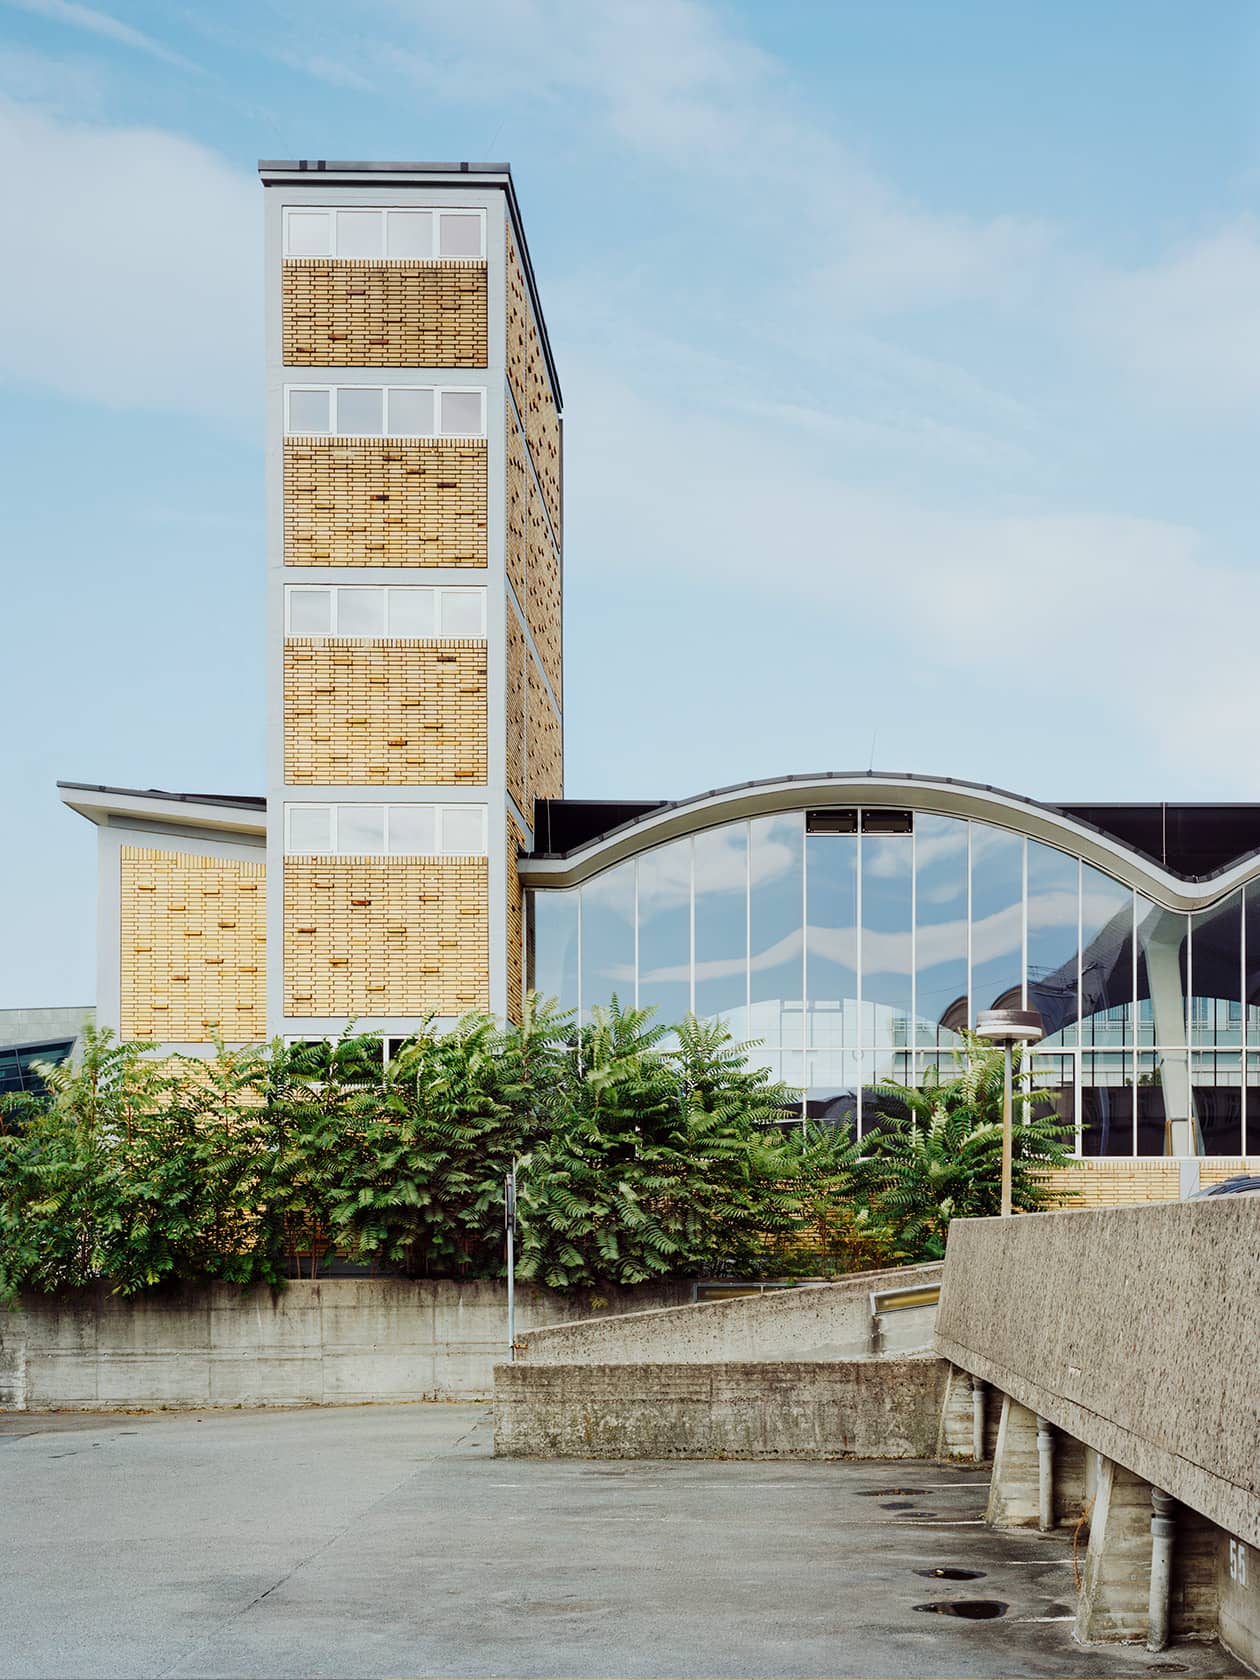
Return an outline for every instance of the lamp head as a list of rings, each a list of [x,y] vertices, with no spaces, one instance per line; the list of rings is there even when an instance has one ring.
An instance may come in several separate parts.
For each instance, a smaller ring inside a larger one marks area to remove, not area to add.
[[[1045,1036],[1042,1018],[1037,1011],[1008,1008],[1000,1008],[981,1012],[977,1015],[976,1032],[978,1036],[998,1045],[1035,1042]]]

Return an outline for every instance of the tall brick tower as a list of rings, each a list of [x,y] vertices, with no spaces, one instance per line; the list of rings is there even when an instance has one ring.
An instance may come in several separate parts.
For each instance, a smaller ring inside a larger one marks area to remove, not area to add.
[[[401,1037],[431,1014],[447,1021],[472,1008],[515,1016],[523,982],[518,848],[533,846],[533,801],[562,794],[562,480],[560,394],[508,166],[500,164],[261,163],[266,205],[269,744],[267,800],[267,1030],[293,1037],[324,1037],[348,1022]]]

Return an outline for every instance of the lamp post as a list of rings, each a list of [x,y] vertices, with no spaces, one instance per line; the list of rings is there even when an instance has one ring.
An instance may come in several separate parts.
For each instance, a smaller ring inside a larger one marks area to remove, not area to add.
[[[976,1028],[977,1035],[993,1044],[1002,1046],[1004,1054],[1004,1073],[1001,1174],[1001,1215],[1006,1218],[1012,1214],[1013,1119],[1012,1114],[1012,1048],[1015,1043],[1034,1043],[1044,1035],[1042,1017],[1036,1011],[1010,1008],[999,1008],[978,1013]]]

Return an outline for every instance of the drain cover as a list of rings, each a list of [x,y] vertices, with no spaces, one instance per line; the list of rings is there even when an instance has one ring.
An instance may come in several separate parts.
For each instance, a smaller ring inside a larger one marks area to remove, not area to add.
[[[981,1599],[965,1600],[941,1601],[913,1606],[916,1611],[969,1619],[991,1619],[1004,1615],[1010,1606],[1001,1601]]]
[[[927,1578],[961,1581],[982,1578],[986,1572],[954,1567],[938,1567],[931,1569],[922,1569],[914,1571],[917,1575]]]
[[[897,1486],[873,1489],[857,1490],[858,1496],[865,1497],[884,1498],[890,1496],[919,1496],[928,1491],[922,1488]]]
[[[880,1507],[882,1509],[896,1511],[912,1509],[914,1504],[909,1500],[895,1500],[882,1503]]]

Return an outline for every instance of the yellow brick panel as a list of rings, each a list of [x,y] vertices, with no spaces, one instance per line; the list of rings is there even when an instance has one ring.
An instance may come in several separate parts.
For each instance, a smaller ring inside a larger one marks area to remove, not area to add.
[[[518,258],[511,228],[506,233],[506,361],[508,377],[519,409],[523,414],[526,395],[526,346],[530,309],[523,271]]]
[[[525,669],[528,652],[524,635],[510,601],[506,605],[506,782],[509,793],[520,809],[528,815],[526,780],[525,741],[525,700],[526,688]]]
[[[517,857],[526,845],[526,839],[515,819],[509,816],[507,823],[507,1011],[510,1021],[519,1022],[523,992],[523,930],[522,891]]]
[[[266,1034],[265,979],[265,864],[128,846],[121,849],[120,1032],[122,1037],[194,1043],[210,1042],[216,1033],[229,1042],[261,1040]]]
[[[487,777],[487,647],[485,641],[393,639],[289,638],[284,647],[285,780],[292,784],[392,786],[485,784]]]
[[[284,477],[285,561],[287,565],[484,567],[487,563],[487,464],[485,440],[395,440],[301,436],[286,439]]]
[[[552,704],[536,662],[527,656],[526,665],[527,689],[527,796],[529,803],[524,809],[529,812],[535,799],[561,797],[563,792],[562,739],[561,723]]]
[[[488,1007],[488,865],[485,857],[291,857],[284,863],[285,1009],[289,1015],[317,1017],[388,1015],[458,1014]]]
[[[507,461],[506,504],[506,564],[507,576],[523,609],[525,602],[526,583],[525,570],[526,565],[527,473],[524,442],[510,404],[506,411]]]
[[[485,261],[381,261],[293,257],[283,263],[282,292],[284,361],[288,366],[479,368],[487,367],[487,273]]]
[[[1237,1158],[1206,1158],[1201,1161],[1199,1178],[1201,1188],[1206,1188],[1242,1174],[1260,1174],[1260,1160]]]
[[[563,707],[561,617],[562,605],[560,564],[544,515],[537,489],[531,483],[528,498],[528,565],[525,606],[529,628],[546,674],[558,701]]]
[[[1118,1159],[1078,1161],[1046,1175],[1048,1183],[1058,1192],[1066,1193],[1060,1207],[1097,1207],[1178,1200],[1180,1187],[1179,1167],[1175,1161],[1159,1161]]]
[[[515,402],[524,422],[527,444],[558,540],[562,540],[561,523],[561,458],[560,425],[541,341],[511,230],[507,235],[506,267],[507,277],[507,371]]]

